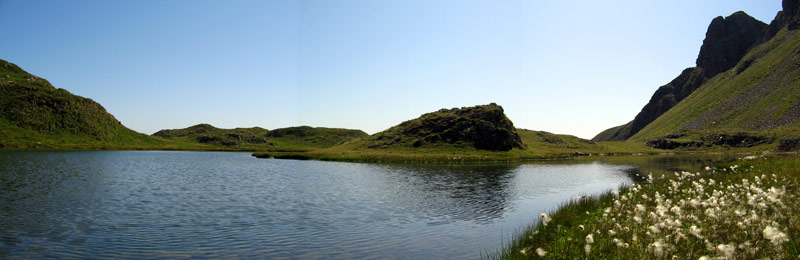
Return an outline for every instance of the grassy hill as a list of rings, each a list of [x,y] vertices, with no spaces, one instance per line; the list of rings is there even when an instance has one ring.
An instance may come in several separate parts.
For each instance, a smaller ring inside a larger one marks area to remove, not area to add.
[[[490,104],[480,106],[446,109],[424,114],[418,118],[406,121],[396,126],[370,136],[350,140],[338,145],[301,153],[259,152],[253,156],[266,158],[270,157],[283,158],[355,161],[452,161],[456,162],[471,161],[503,161],[548,158],[592,154],[631,153],[644,153],[657,151],[637,143],[609,142],[601,144],[569,135],[559,135],[546,132],[514,128],[512,122],[505,115],[500,105]]]
[[[110,114],[99,104],[90,99],[74,95],[63,89],[57,89],[44,79],[30,74],[14,64],[0,59],[0,147],[5,148],[73,149],[148,149],[156,147],[164,149],[198,149],[203,147],[155,138],[130,130]]]
[[[417,148],[425,146],[452,146],[458,148],[472,147],[480,150],[503,151],[508,151],[515,148],[524,149],[522,142],[512,123],[505,115],[502,107],[493,103],[488,105],[447,109],[442,109],[438,111],[424,114],[418,118],[406,121],[396,126],[376,134],[366,140],[367,147],[383,149],[397,147],[410,147]]]
[[[222,129],[206,124],[200,124],[182,129],[162,130],[153,134],[152,136],[189,143],[196,143],[229,148],[252,150],[291,151],[304,151],[314,149],[330,147],[355,138],[367,137],[369,135],[360,130],[329,128],[302,126],[277,129],[271,131],[259,127],[247,128]]]

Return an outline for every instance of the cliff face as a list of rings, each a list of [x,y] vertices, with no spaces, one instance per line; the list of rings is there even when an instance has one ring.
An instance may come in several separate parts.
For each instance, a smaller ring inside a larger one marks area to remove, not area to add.
[[[767,25],[741,11],[733,14],[725,18],[719,17],[714,18],[708,28],[696,62],[697,66],[703,68],[708,78],[712,77],[735,66],[738,62],[756,42],[760,40],[766,30]]]
[[[786,27],[790,30],[795,30],[800,28],[800,0],[784,0],[782,4],[783,10],[778,12],[775,18],[770,24],[765,34],[762,38],[762,41],[765,42],[769,40],[777,34],[782,28]]]
[[[767,143],[774,142],[775,138],[796,137],[800,132],[800,26],[798,26],[798,11],[800,7],[796,0],[786,0],[783,9],[754,46],[750,47],[737,64],[707,81],[676,105],[632,136],[627,140],[638,141],[646,141],[664,139],[674,139],[669,142],[684,142],[683,145],[709,144],[718,145],[716,139],[724,140],[726,136],[732,136],[734,141],[722,144],[733,147],[743,144],[757,144],[758,139]],[[749,137],[738,141],[742,137]]]
[[[767,25],[740,11],[726,17],[715,17],[709,26],[698,56],[695,67],[685,69],[680,75],[667,84],[658,88],[649,101],[630,123],[603,131],[591,140],[595,141],[619,141],[626,140],[673,107],[693,92],[709,79],[735,66],[747,52],[753,46],[759,42],[767,29]]]

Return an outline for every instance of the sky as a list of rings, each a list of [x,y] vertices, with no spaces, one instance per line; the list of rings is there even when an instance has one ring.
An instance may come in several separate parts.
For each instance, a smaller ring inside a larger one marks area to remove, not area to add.
[[[494,102],[502,106],[516,127],[590,138],[605,129],[631,121],[659,87],[669,82],[685,68],[693,67],[708,25],[715,16],[726,16],[741,10],[768,24],[781,8],[781,0],[577,1],[470,0],[298,0],[255,1],[153,0],[119,1],[89,0],[0,0],[0,58],[16,64],[30,73],[47,79],[56,87],[95,100],[129,128],[146,134],[204,123],[223,128],[260,126],[269,129],[303,125],[360,129],[372,134],[440,108],[472,106]]]

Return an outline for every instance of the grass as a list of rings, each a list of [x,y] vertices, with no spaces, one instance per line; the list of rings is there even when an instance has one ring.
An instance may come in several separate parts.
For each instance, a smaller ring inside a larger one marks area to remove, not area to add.
[[[223,129],[206,124],[200,124],[182,129],[161,130],[152,136],[188,143],[203,144],[234,150],[266,151],[275,152],[303,152],[316,149],[330,147],[355,138],[369,136],[361,130],[301,126],[276,129],[270,131],[259,127],[245,128]]]
[[[727,259],[787,259],[800,257],[800,205],[792,203],[800,197],[800,157],[763,157],[749,156],[744,160],[694,172],[663,173],[646,176],[645,182],[594,197],[567,202],[551,215],[544,215],[540,220],[518,236],[502,251],[490,256],[495,259],[594,259],[699,259],[721,257]]]
[[[788,116],[800,96],[800,77],[796,65],[799,60],[796,50],[800,49],[800,33],[784,29],[768,42],[755,47],[731,70],[724,72],[709,80],[689,96],[633,136],[628,140],[641,141],[689,130],[700,132],[707,131],[729,131],[752,130],[762,131],[766,129],[779,134],[796,136],[800,133],[800,129],[797,125],[797,120],[783,122],[778,120],[784,116]],[[740,68],[747,68],[739,73]]]
[[[523,149],[517,148],[506,151],[491,151],[474,148],[469,144],[428,143],[420,147],[406,146],[399,145],[390,147],[371,147],[371,140],[364,138],[355,139],[336,146],[326,148],[309,150],[305,152],[291,151],[263,151],[252,154],[261,158],[280,157],[286,155],[304,155],[311,159],[335,161],[370,162],[423,162],[450,163],[483,162],[491,161],[500,162],[534,160],[541,160],[573,157],[577,155],[600,154],[620,154],[657,153],[661,151],[649,148],[640,143],[620,142],[612,142],[596,143],[568,135],[559,135],[541,131],[535,131],[523,129],[517,129],[522,141],[527,146]]]

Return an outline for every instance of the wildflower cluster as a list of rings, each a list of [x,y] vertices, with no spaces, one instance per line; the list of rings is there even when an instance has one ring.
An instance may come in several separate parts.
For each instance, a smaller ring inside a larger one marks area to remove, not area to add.
[[[798,198],[796,190],[798,179],[796,175],[776,174],[763,171],[754,171],[754,167],[733,165],[723,168],[706,167],[705,171],[693,173],[689,172],[645,176],[645,182],[617,191],[612,191],[606,201],[594,212],[572,227],[559,227],[556,236],[568,238],[568,243],[539,247],[544,252],[570,251],[574,258],[579,250],[583,258],[640,258],[644,256],[657,259],[759,259],[763,258],[784,259],[798,257],[795,238],[800,210],[796,205],[792,205]],[[743,160],[756,160],[761,158],[748,157]],[[556,216],[546,220],[557,222]],[[800,171],[800,169],[790,169],[784,172]]]

